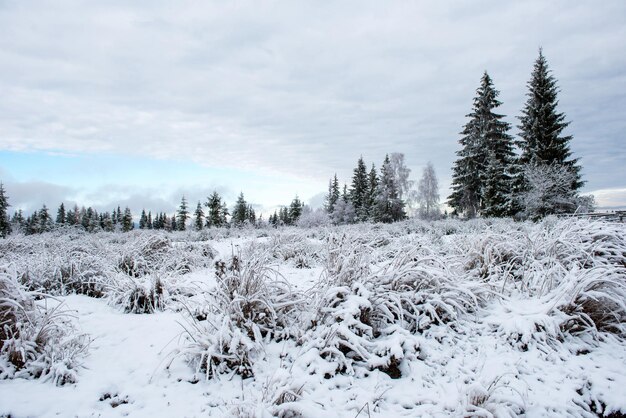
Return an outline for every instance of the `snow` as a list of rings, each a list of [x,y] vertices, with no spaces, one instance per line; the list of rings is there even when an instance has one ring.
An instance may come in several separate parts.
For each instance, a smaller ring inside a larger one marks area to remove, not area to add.
[[[269,254],[269,279],[288,282],[296,296],[306,301],[299,311],[276,311],[286,323],[282,339],[256,334],[248,339],[253,377],[245,379],[229,371],[210,378],[195,367],[189,353],[189,339],[211,330],[206,321],[194,321],[188,313],[210,304],[209,321],[221,318],[232,327],[230,306],[216,313],[211,292],[222,284],[205,261],[186,275],[176,269],[160,275],[167,289],[164,309],[150,314],[130,314],[110,299],[71,294],[55,298],[75,314],[77,331],[91,336],[91,343],[76,383],[59,386],[37,379],[0,380],[0,416],[24,417],[37,416],[117,417],[274,416],[335,417],[396,416],[595,416],[594,411],[626,413],[626,344],[621,333],[571,327],[575,312],[565,309],[602,275],[608,284],[624,288],[624,267],[618,267],[626,255],[624,227],[615,225],[523,224],[456,224],[443,222],[429,224],[297,231],[290,229],[263,236],[254,231],[217,238],[208,243],[217,253],[214,259],[228,260],[235,254],[244,262],[259,254]],[[392,310],[392,300],[412,302],[420,317],[393,322],[391,311],[377,311],[383,303]],[[613,237],[611,241],[592,241],[593,248],[606,254],[593,259],[593,268],[580,270],[583,263],[590,264],[589,253],[577,255],[587,236]],[[381,370],[397,359],[401,376],[398,380]],[[436,306],[451,307],[451,314],[437,320],[428,309],[441,313]],[[189,235],[173,238],[173,247],[183,246]],[[532,258],[522,260],[506,255],[516,250]],[[271,287],[275,300],[281,300],[280,287]],[[602,288],[595,287],[590,295],[602,298]],[[299,268],[302,256],[311,268]],[[401,293],[417,283],[415,293]],[[18,249],[10,258],[19,264]]]

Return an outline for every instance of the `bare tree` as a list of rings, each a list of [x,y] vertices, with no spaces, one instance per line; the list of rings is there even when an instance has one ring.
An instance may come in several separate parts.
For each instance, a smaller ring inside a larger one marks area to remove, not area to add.
[[[411,190],[414,185],[413,181],[409,180],[411,170],[405,165],[405,157],[403,153],[392,153],[389,155],[391,171],[395,180],[399,199],[403,200],[411,198]]]
[[[520,201],[523,211],[523,216],[532,219],[538,219],[550,214],[573,213],[577,211],[587,212],[593,209],[594,203],[593,196],[579,196],[572,186],[579,179],[576,170],[561,164],[531,164],[524,167],[523,174],[528,186],[527,190],[521,194]]]
[[[432,162],[429,161],[424,169],[423,173],[418,185],[417,198],[419,205],[419,216],[424,219],[435,219],[440,216],[439,201],[440,198],[439,193],[438,181]]]

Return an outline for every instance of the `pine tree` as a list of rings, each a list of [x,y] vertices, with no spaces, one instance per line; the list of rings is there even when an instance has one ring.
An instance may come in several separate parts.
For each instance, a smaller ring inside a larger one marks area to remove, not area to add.
[[[247,203],[244,197],[243,192],[241,192],[237,200],[232,212],[232,222],[233,226],[237,226],[239,227],[243,226],[247,219]]]
[[[340,197],[339,183],[336,172],[334,176],[329,182],[329,186],[328,195],[326,196],[325,209],[328,214],[331,214],[334,210],[336,204]]]
[[[356,212],[357,220],[362,221],[366,220],[368,216],[366,203],[368,196],[368,181],[367,168],[361,155],[357,163],[357,167],[354,169],[350,193],[350,200]]]
[[[14,214],[11,221],[12,226],[11,227],[12,231],[14,229],[18,231],[24,231],[24,225],[25,221],[22,210],[18,209]]]
[[[39,213],[38,217],[39,223],[38,231],[42,233],[43,232],[47,232],[52,230],[52,226],[53,224],[52,219],[48,212],[48,209],[45,204],[44,204],[40,210]]]
[[[211,227],[217,227],[224,226],[225,217],[223,213],[223,205],[222,200],[219,194],[215,190],[204,205],[208,208],[209,213],[206,217],[206,226],[210,228]]]
[[[254,209],[251,204],[247,206],[246,214],[246,218],[248,222],[252,225],[255,225],[256,223],[256,214]]]
[[[144,208],[142,211],[139,222],[139,229],[146,229],[147,227],[147,215]]]
[[[303,209],[303,204],[300,200],[298,196],[296,194],[296,196],[291,203],[289,207],[289,216],[290,224],[295,224],[300,217],[302,213]]]
[[[147,221],[147,228],[149,229],[153,229],[153,222],[152,218],[151,211],[148,212]]]
[[[2,183],[0,183],[0,237],[5,238],[11,233],[11,226],[9,221],[8,208],[10,206],[8,203],[8,198],[5,194],[5,191]]]
[[[134,227],[134,225],[132,215],[130,208],[126,207],[123,214],[120,224],[123,232],[127,232],[131,231]]]
[[[185,196],[183,196],[177,214],[177,223],[176,221],[177,230],[185,231],[186,227],[186,222],[189,218],[189,213],[187,203]]]
[[[197,206],[197,207],[194,213],[195,221],[195,229],[198,231],[202,230],[204,225],[204,213],[202,209],[202,206],[200,201],[198,201]]]
[[[522,193],[528,191],[529,183],[523,174],[528,171],[525,167],[546,165],[553,166],[552,171],[562,171],[570,173],[571,183],[563,186],[569,191],[570,198],[575,198],[577,192],[583,185],[580,172],[581,168],[578,164],[578,160],[571,158],[571,152],[569,146],[572,136],[563,135],[563,131],[569,124],[565,119],[565,115],[557,111],[558,100],[557,96],[559,92],[556,79],[552,75],[541,49],[535,62],[531,78],[527,85],[528,87],[527,99],[519,119],[520,139],[516,142],[521,151],[518,162],[519,166],[519,177],[516,183],[516,193]]]
[[[461,212],[470,217],[482,214],[489,216],[501,216],[510,212],[509,193],[512,185],[511,180],[511,174],[513,170],[513,158],[512,137],[508,134],[509,124],[501,120],[505,117],[493,111],[502,104],[497,99],[499,92],[493,87],[493,83],[486,71],[481,78],[481,84],[474,99],[473,109],[471,113],[466,116],[470,119],[464,127],[460,141],[462,149],[456,153],[460,157],[455,163],[453,170],[452,188],[453,192],[448,199],[449,205],[454,208],[456,212]]]
[[[404,204],[398,195],[397,187],[390,161],[389,156],[387,155],[382,166],[376,196],[376,200],[374,209],[373,218],[376,222],[383,222],[388,223],[400,220],[406,217],[404,210]]]
[[[376,204],[376,196],[378,188],[378,183],[379,181],[377,172],[374,164],[373,163],[368,177],[368,184],[366,204],[366,210],[368,214],[368,218],[373,218]]]
[[[64,225],[66,222],[66,213],[64,205],[64,203],[61,203],[59,207],[57,212],[56,223],[58,225]]]

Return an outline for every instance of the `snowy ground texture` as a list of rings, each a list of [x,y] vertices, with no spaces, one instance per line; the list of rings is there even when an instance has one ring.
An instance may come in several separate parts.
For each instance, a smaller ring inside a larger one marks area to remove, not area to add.
[[[85,417],[110,416],[360,417],[381,416],[573,417],[622,416],[626,413],[626,225],[603,222],[549,219],[537,224],[497,220],[419,222],[304,229],[255,230],[213,230],[172,234],[141,230],[126,234],[84,234],[76,231],[0,240],[0,416],[22,417],[41,416]]]

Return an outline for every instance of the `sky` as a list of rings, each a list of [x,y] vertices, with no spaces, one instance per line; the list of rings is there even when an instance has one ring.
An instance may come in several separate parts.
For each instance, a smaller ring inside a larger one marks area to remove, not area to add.
[[[622,1],[388,1],[235,1],[55,1],[0,0],[0,177],[14,210],[77,204],[105,210],[128,205],[135,213],[143,208],[173,213],[184,194],[193,207],[216,189],[231,206],[240,192],[263,214],[291,201],[296,195],[313,206],[320,206],[330,178],[336,172],[341,182],[348,182],[359,157],[379,168],[386,153],[403,152],[413,180],[418,180],[427,162],[432,161],[438,176],[442,202],[448,194],[460,133],[483,72],[488,70],[503,103],[499,110],[514,127],[525,101],[526,85],[541,46],[561,90],[558,108],[571,123],[564,133],[572,135],[571,150],[583,166],[584,192],[594,194],[600,207],[626,207],[626,3]]]

